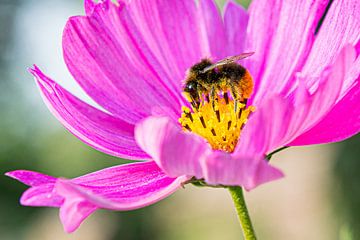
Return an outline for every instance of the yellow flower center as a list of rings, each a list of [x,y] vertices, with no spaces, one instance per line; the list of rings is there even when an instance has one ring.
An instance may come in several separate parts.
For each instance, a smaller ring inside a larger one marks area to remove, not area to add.
[[[180,124],[183,126],[184,131],[189,131],[197,134],[206,139],[213,149],[226,151],[227,152],[233,152],[237,144],[242,129],[246,123],[250,113],[256,109],[252,106],[246,107],[245,103],[235,103],[234,99],[229,99],[226,93],[225,97],[218,95],[214,100],[214,104],[210,101],[202,101],[199,107],[191,109],[184,107],[182,109],[183,113],[179,119]]]

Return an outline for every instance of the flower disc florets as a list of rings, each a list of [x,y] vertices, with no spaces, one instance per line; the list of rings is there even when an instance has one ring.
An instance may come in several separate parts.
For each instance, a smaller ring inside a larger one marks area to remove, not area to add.
[[[186,107],[183,107],[183,112],[179,121],[185,130],[195,133],[205,138],[209,143],[213,149],[226,151],[227,152],[233,152],[238,141],[242,129],[248,118],[249,114],[255,110],[254,106],[247,107],[242,103],[238,104],[236,111],[235,108],[235,101],[221,97],[217,97],[214,103],[215,107],[214,109],[211,102],[203,101],[198,109],[193,109],[193,111]]]

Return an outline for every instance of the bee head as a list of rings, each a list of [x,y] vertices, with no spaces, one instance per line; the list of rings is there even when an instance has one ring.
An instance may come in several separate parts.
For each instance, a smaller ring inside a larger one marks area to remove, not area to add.
[[[191,81],[187,81],[184,87],[184,91],[185,97],[186,97],[188,101],[192,102],[193,101],[198,101],[199,99],[199,83],[195,80],[189,80]]]
[[[208,59],[203,59],[198,63],[192,66],[188,71],[187,76],[183,89],[183,93],[186,98],[189,102],[191,102],[194,107],[198,107],[200,103],[202,93],[206,88],[205,86],[208,82],[210,72],[203,72],[204,69],[212,65],[212,62]]]

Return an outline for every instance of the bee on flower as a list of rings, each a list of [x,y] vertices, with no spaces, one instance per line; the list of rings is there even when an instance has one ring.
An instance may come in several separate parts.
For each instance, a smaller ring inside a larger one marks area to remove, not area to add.
[[[329,0],[253,0],[248,11],[233,1],[228,1],[222,14],[213,0],[164,0],[150,1],[140,0],[112,2],[108,0],[99,1],[85,0],[86,16],[71,17],[66,24],[63,36],[63,51],[66,64],[73,77],[92,99],[107,111],[95,108],[74,96],[46,75],[36,65],[31,69],[46,104],[55,117],[72,133],[91,147],[108,154],[138,162],[112,167],[72,179],[58,178],[31,171],[17,170],[6,174],[31,187],[21,196],[21,205],[60,207],[60,218],[66,232],[73,232],[92,213],[100,208],[123,211],[140,208],[161,200],[188,183],[200,183],[204,185],[229,187],[235,200],[241,187],[250,190],[260,185],[283,177],[283,173],[268,162],[273,152],[285,147],[329,143],[343,140],[357,134],[360,129],[360,2],[356,0],[334,0],[327,12]]]

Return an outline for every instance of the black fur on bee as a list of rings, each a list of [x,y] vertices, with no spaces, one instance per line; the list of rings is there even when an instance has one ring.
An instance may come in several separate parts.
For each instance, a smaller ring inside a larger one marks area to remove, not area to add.
[[[235,83],[238,84],[243,77],[244,77],[246,73],[246,69],[240,65],[235,63],[231,63],[231,64],[224,65],[220,67],[219,68],[220,78],[227,79],[231,79],[229,80]]]

